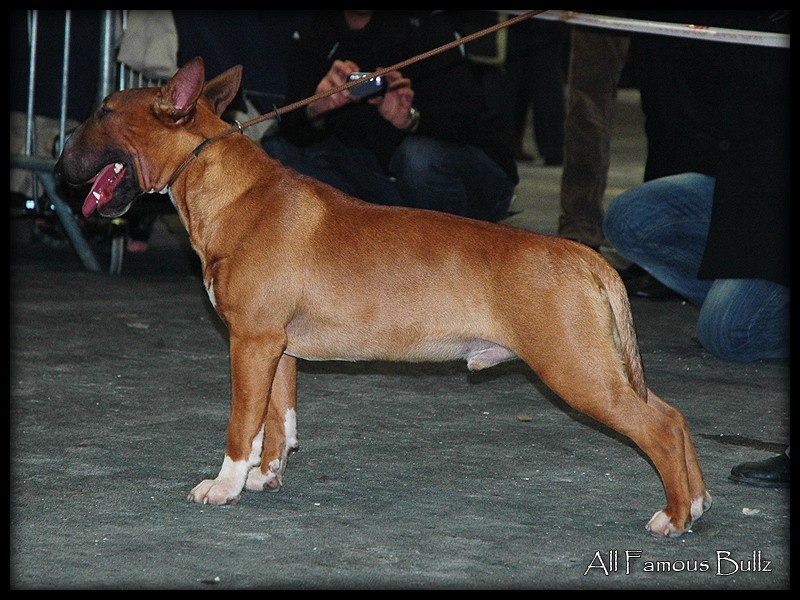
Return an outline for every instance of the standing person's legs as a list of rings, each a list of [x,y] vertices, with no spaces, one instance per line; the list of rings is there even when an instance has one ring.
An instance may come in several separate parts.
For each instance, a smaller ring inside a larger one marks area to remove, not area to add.
[[[602,202],[606,187],[610,158],[611,124],[619,80],[624,67],[630,41],[627,37],[575,28],[572,33],[567,85],[567,105],[565,119],[564,158],[560,195],[561,213],[559,220],[559,235],[576,240],[597,249],[604,241],[602,226],[603,217]]]
[[[532,120],[534,140],[538,153],[546,166],[558,166],[563,165],[565,116],[566,105],[565,92],[565,79],[563,71],[563,57],[564,45],[561,40],[559,32],[547,33],[543,42],[531,55],[527,63],[529,99],[532,108]]]
[[[515,93],[515,100],[511,111],[513,118],[513,133],[512,140],[515,160],[529,163],[534,161],[534,156],[525,150],[525,134],[527,127],[527,123],[528,115],[531,111],[531,101],[529,88],[519,85]]]
[[[496,221],[505,217],[514,193],[515,184],[506,173],[478,147],[437,140],[424,136],[407,136],[390,160],[390,171],[395,178],[403,200],[403,205],[435,210],[483,220]]]
[[[531,108],[529,63],[531,59],[531,54],[535,51],[532,45],[532,34],[528,24],[520,24],[507,29],[506,57],[502,69],[505,75],[504,87],[496,87],[491,93],[495,96],[500,96],[506,99],[506,111],[502,113],[509,124],[515,160],[523,162],[533,162],[534,156],[525,149],[525,138],[528,114]]]
[[[502,130],[501,135],[512,140],[515,159],[525,162],[533,162],[533,156],[525,151],[523,138],[525,130],[527,115],[530,108],[529,92],[522,70],[527,57],[518,56],[513,58],[509,58],[503,66],[474,66],[473,70],[479,74],[482,87],[490,108],[497,116],[496,122],[498,127]]]

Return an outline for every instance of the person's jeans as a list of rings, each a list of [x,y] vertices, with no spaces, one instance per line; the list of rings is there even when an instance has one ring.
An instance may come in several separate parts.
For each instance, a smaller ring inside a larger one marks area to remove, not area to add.
[[[281,136],[264,137],[261,143],[267,154],[299,172],[329,184],[353,196],[372,203],[430,209],[483,220],[496,221],[505,217],[514,193],[515,184],[505,172],[478,147],[441,141],[425,136],[407,136],[391,157],[388,175],[373,153],[364,148],[344,145],[333,137],[307,147],[293,146]]]
[[[786,286],[760,279],[728,279],[702,280],[697,278],[709,229],[715,182],[713,177],[696,173],[686,173],[652,180],[628,190],[612,200],[605,212],[603,230],[606,238],[620,255],[640,266],[656,279],[700,308],[697,329],[698,340],[708,350],[723,360],[746,362],[762,359],[788,358],[789,354],[789,290]]]

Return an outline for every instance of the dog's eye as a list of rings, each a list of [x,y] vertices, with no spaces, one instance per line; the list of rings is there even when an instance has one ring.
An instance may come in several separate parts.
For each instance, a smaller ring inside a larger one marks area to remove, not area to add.
[[[112,112],[112,111],[104,101],[98,108],[96,112],[96,114],[97,118],[101,118],[108,114]]]

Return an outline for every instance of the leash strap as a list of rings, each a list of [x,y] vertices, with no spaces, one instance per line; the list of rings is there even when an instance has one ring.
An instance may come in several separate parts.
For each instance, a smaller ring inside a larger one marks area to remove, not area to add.
[[[168,182],[167,187],[171,186],[175,181],[180,173],[191,163],[204,148],[211,143],[236,132],[244,134],[244,129],[268,119],[275,118],[279,120],[281,115],[305,106],[318,100],[334,94],[359,84],[359,80],[346,82],[331,89],[282,107],[242,123],[235,121],[234,125],[214,137],[206,139],[196,147],[172,175]],[[471,34],[456,39],[433,49],[387,67],[379,69],[370,74],[368,78],[378,77],[390,71],[397,70],[458,46],[468,43],[474,40],[532,17],[546,11],[542,10],[531,10]]]
[[[531,10],[493,25],[484,29],[454,40],[438,47],[387,67],[379,69],[365,77],[369,79],[378,77],[390,71],[399,70],[407,66],[458,46],[469,43],[474,40],[532,17],[546,11],[542,10]],[[242,124],[243,129],[271,118],[278,118],[283,114],[305,106],[320,99],[334,94],[359,84],[359,80],[346,82],[329,90],[279,108],[275,108],[272,112],[261,115]]]

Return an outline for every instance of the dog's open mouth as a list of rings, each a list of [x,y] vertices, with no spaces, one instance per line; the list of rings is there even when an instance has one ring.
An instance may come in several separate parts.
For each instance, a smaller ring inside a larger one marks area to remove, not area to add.
[[[123,179],[126,171],[125,166],[119,162],[115,162],[106,166],[97,173],[90,181],[92,185],[91,189],[86,198],[82,207],[82,212],[85,217],[89,217],[93,212],[109,202],[113,197],[116,189]]]

